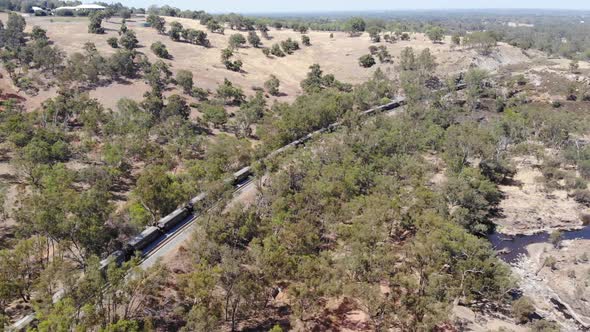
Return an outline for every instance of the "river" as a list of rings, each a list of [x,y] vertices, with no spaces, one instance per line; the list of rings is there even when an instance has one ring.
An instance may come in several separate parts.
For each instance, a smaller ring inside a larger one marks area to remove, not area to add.
[[[529,235],[519,235],[511,236],[495,232],[487,237],[492,244],[493,248],[498,251],[498,256],[507,263],[514,263],[520,255],[526,255],[527,253],[526,247],[531,244],[540,243],[544,243],[549,241],[550,234],[546,232]],[[584,239],[590,239],[590,224],[581,229],[569,231],[562,231],[562,236],[563,240]]]

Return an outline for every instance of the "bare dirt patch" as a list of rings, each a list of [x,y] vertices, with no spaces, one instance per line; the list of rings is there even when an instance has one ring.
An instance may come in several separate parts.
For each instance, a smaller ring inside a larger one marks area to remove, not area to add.
[[[453,318],[456,325],[461,327],[459,331],[485,332],[494,331],[502,331],[523,332],[531,331],[527,327],[518,325],[509,317],[499,314],[497,314],[493,317],[489,315],[478,313],[467,307],[458,305],[453,308]]]
[[[542,183],[536,181],[542,175],[538,168],[538,161],[531,157],[519,160],[513,185],[501,185],[500,190],[506,195],[499,205],[503,216],[495,220],[499,232],[510,235],[519,234],[530,234],[559,229],[572,229],[584,226],[579,215],[587,209],[568,196],[568,192],[564,190],[555,190],[550,193],[546,192]]]

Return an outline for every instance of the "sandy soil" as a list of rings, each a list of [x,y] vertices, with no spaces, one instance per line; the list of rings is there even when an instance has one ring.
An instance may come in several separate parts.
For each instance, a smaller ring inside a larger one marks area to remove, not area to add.
[[[501,185],[500,190],[505,194],[505,198],[501,201],[500,206],[502,217],[495,220],[499,232],[510,235],[519,234],[530,234],[559,229],[573,229],[583,226],[579,215],[586,210],[584,206],[574,201],[565,190],[556,190],[549,193],[545,192],[542,184],[536,180],[543,175],[536,167],[538,162],[533,158],[518,159],[517,173],[514,178],[514,185]]]
[[[453,318],[457,325],[460,326],[459,331],[485,332],[494,331],[500,331],[502,328],[504,331],[523,332],[531,331],[526,327],[521,325],[517,325],[511,318],[498,314],[497,317],[492,317],[475,312],[469,308],[457,305],[453,309]]]
[[[263,176],[262,179],[254,179],[252,183],[242,188],[235,196],[227,205],[224,210],[225,213],[230,210],[238,204],[239,204],[246,208],[256,203],[258,197],[260,193],[260,188],[268,178],[267,176]]]
[[[243,88],[247,94],[254,94],[252,87],[261,87],[271,74],[276,75],[281,82],[281,92],[286,94],[278,99],[291,102],[300,92],[299,82],[304,78],[312,64],[319,63],[325,73],[333,73],[339,80],[350,83],[361,83],[371,76],[378,67],[395,77],[395,66],[400,53],[405,47],[412,46],[417,52],[429,47],[439,63],[438,72],[446,74],[462,71],[474,65],[493,71],[505,65],[513,65],[531,61],[521,50],[502,43],[490,57],[481,57],[473,50],[452,47],[449,41],[439,44],[433,44],[422,34],[414,34],[411,41],[403,41],[393,44],[382,42],[378,44],[372,43],[367,34],[360,37],[350,38],[344,33],[336,32],[332,39],[329,32],[310,32],[311,45],[283,58],[266,58],[260,49],[244,48],[237,52],[236,57],[244,62],[243,73],[230,72],[221,66],[220,59],[220,50],[228,46],[229,35],[240,32],[227,30],[225,35],[207,33],[213,47],[208,48],[172,41],[166,35],[158,35],[154,29],[141,26],[145,18],[134,18],[126,24],[135,31],[142,46],[139,50],[144,53],[152,60],[157,60],[148,47],[155,41],[164,42],[174,59],[165,61],[172,65],[172,70],[186,69],[193,72],[196,85],[202,88],[213,90],[226,78]],[[109,37],[118,36],[119,23],[117,18],[103,24],[107,32],[101,36],[87,33],[87,18],[26,17],[28,30],[37,25],[47,30],[48,36],[68,54],[81,51],[84,43],[93,41],[100,52],[107,56],[115,51],[105,42]],[[145,89],[138,81],[128,85],[114,84],[96,89],[90,94],[98,99],[108,107],[113,107],[120,97],[141,98]],[[358,66],[358,58],[368,53],[369,45],[386,45],[394,60],[394,64],[379,64],[369,69]],[[300,41],[301,35],[290,30],[270,30],[271,40],[263,40],[263,46],[268,47],[288,38]],[[26,104],[27,109],[33,109],[39,106],[42,101],[53,95],[54,91],[50,89],[30,98]],[[166,18],[167,22],[177,21],[185,26],[206,31],[206,28],[194,20],[178,18]],[[0,20],[6,20],[6,14],[0,12]]]

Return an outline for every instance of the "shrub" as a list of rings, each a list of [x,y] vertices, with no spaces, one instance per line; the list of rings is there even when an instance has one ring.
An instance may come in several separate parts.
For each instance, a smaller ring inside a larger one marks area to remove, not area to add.
[[[88,32],[94,34],[103,34],[105,31],[103,27],[102,26],[102,21],[104,17],[104,14],[100,12],[96,12],[90,16],[90,20],[88,28]]]
[[[276,96],[279,94],[279,90],[280,82],[276,76],[272,75],[271,75],[269,80],[267,80],[264,84],[265,89],[267,90],[270,95]]]
[[[501,161],[482,160],[479,165],[480,170],[483,175],[493,182],[499,184],[504,182],[508,179],[511,179],[516,173],[515,168],[505,162]]]
[[[299,49],[299,44],[295,41],[294,41],[290,38],[289,38],[286,40],[281,42],[281,46],[283,51],[288,54],[292,54],[294,50],[295,51]]]
[[[561,330],[560,329],[556,323],[547,321],[545,320],[539,320],[537,321],[531,325],[531,327],[530,331],[533,332],[558,332]]]
[[[371,41],[376,42],[380,42],[381,38],[380,35],[381,29],[378,27],[376,26],[372,26],[368,28],[367,31],[369,34]]]
[[[128,50],[132,50],[138,47],[139,42],[134,31],[132,30],[128,30],[120,37],[119,44],[123,47]]]
[[[259,36],[254,31],[250,31],[248,37],[248,41],[253,47],[258,48],[261,44],[261,40]]]
[[[246,42],[246,38],[241,34],[239,33],[235,33],[237,34],[232,34],[229,39],[229,45],[230,47],[235,49],[236,48],[242,47]]]
[[[233,86],[233,85],[229,80],[225,79],[223,84],[219,85],[219,86],[216,92],[216,96],[227,104],[235,104],[239,105],[244,101],[245,97],[241,88]]]
[[[267,57],[269,57],[271,53],[271,50],[268,48],[263,48],[262,50],[263,54]]]
[[[191,94],[193,87],[194,82],[193,81],[193,73],[187,70],[179,70],[176,76],[176,80],[177,84],[183,88],[183,92],[186,94]]]
[[[579,67],[579,61],[577,60],[572,60],[569,65],[570,72],[574,73],[578,73]]]
[[[228,119],[228,115],[225,109],[222,105],[206,103],[200,105],[200,109],[203,115],[203,119],[208,123],[212,124],[216,128],[217,128],[226,124]]]
[[[430,28],[426,31],[427,38],[428,37],[432,42],[436,43],[441,42],[444,37],[444,31],[441,27],[435,26]]]
[[[274,44],[271,48],[270,53],[275,56],[280,57],[284,57],[285,55],[285,53],[283,52],[278,44]]]
[[[579,203],[585,205],[586,207],[590,207],[590,190],[579,189],[575,191],[574,190],[573,196],[574,200]]]
[[[557,230],[555,231],[554,231],[550,234],[549,241],[553,244],[555,248],[559,248],[561,244],[562,238],[563,240],[563,235],[561,231]]]
[[[193,97],[203,101],[207,100],[207,98],[210,94],[210,92],[209,91],[202,88],[197,87],[193,87],[191,94]]]
[[[230,60],[233,56],[233,51],[231,48],[229,48],[222,50],[221,57],[222,62],[227,69],[233,71],[238,72],[240,71],[243,64],[244,63],[240,60],[236,60],[234,61]]]
[[[368,54],[359,58],[359,63],[361,67],[367,68],[371,67],[376,64],[376,62],[373,56],[369,54]]]
[[[184,28],[181,23],[175,21],[170,23],[170,29],[168,33],[170,37],[173,41],[179,41]]]
[[[237,72],[241,71],[242,65],[243,67],[243,63],[241,60],[229,61],[231,60],[228,60],[224,61],[225,68],[231,71]]]
[[[383,63],[390,63],[392,62],[392,58],[386,46],[381,45],[378,48],[377,56],[380,62]]]
[[[111,46],[113,48],[117,48],[119,47],[118,43],[118,39],[115,37],[111,37],[107,39],[107,44]]]
[[[586,180],[583,179],[571,174],[567,174],[565,178],[565,188],[568,190],[582,189],[586,189],[588,184]]]
[[[535,308],[532,302],[528,297],[522,297],[512,303],[512,313],[515,320],[520,324],[527,323],[530,319],[535,310]]]
[[[150,48],[155,55],[161,58],[168,59],[170,58],[170,55],[166,47],[163,43],[158,41],[158,42],[153,43]]]
[[[519,76],[518,74],[515,78],[516,83],[520,86],[523,86],[527,84],[527,80],[525,76],[521,74]]]
[[[183,38],[188,42],[192,44],[200,45],[201,46],[208,47],[210,46],[210,42],[208,39],[207,35],[204,31],[192,29],[186,29],[182,31]]]
[[[583,160],[578,162],[578,170],[582,177],[586,179],[590,179],[590,160]]]
[[[190,109],[186,102],[184,98],[178,95],[173,95],[169,97],[168,96],[166,105],[163,109],[160,115],[162,119],[166,119],[166,118],[174,116],[179,116],[187,120],[190,114]]]
[[[311,46],[310,37],[306,35],[302,35],[301,40],[302,40],[302,44],[305,46]]]
[[[552,270],[557,270],[557,260],[552,256],[548,256],[544,261],[543,265],[544,267],[548,267]]]
[[[489,31],[475,31],[465,36],[462,44],[475,48],[480,54],[485,55],[490,55],[497,42],[496,35]]]

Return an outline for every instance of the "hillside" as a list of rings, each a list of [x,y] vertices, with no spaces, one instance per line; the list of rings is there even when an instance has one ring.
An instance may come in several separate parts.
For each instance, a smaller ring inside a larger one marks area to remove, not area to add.
[[[382,42],[373,44],[367,34],[351,38],[344,32],[335,32],[309,31],[312,46],[305,47],[291,55],[281,58],[265,56],[260,49],[249,47],[239,49],[236,56],[244,62],[243,73],[231,72],[224,68],[220,61],[221,50],[227,48],[230,35],[234,33],[246,33],[227,30],[225,34],[208,33],[212,46],[208,48],[172,41],[168,36],[158,34],[156,30],[144,26],[145,18],[137,17],[127,22],[128,27],[136,31],[140,46],[139,51],[143,53],[153,62],[158,58],[148,49],[153,42],[159,41],[165,44],[174,60],[164,60],[170,64],[173,72],[182,69],[193,71],[196,86],[213,91],[226,78],[243,88],[247,94],[254,94],[252,87],[261,87],[271,74],[277,76],[281,83],[281,91],[284,95],[278,100],[293,101],[301,92],[300,84],[312,64],[319,64],[326,73],[334,74],[337,79],[347,83],[356,84],[366,81],[377,68],[382,68],[392,79],[398,74],[395,69],[401,52],[405,47],[413,47],[418,52],[428,47],[439,62],[437,73],[447,76],[461,72],[474,65],[493,71],[505,65],[526,63],[532,59],[517,48],[500,43],[492,56],[481,57],[475,50],[451,47],[450,37],[446,38],[444,43],[433,43],[423,34],[413,34],[410,41],[399,41],[393,44]],[[105,42],[110,37],[117,37],[121,19],[114,18],[104,24],[107,33],[101,35],[87,34],[88,19],[84,18],[70,18],[28,17],[27,22],[27,30],[37,25],[47,30],[47,34],[51,40],[68,54],[81,52],[84,43],[91,42],[95,44],[99,52],[108,56],[116,51]],[[114,83],[91,91],[90,95],[100,100],[107,107],[114,108],[119,99],[124,97],[140,100],[148,87],[139,80],[123,84]],[[358,58],[367,53],[370,45],[385,45],[393,58],[393,64],[379,64],[367,70],[358,65]],[[263,47],[291,38],[299,42],[302,34],[289,30],[269,29],[270,40],[263,40]],[[42,91],[36,96],[27,96],[26,109],[35,109],[46,99],[55,93],[54,88],[47,91]],[[175,21],[180,22],[183,26],[206,31],[206,27],[194,20],[172,17],[164,17],[168,23]],[[0,13],[0,20],[6,21],[6,14]],[[541,55],[535,52],[529,52],[536,57]],[[10,86],[9,82],[4,81],[0,84]]]

